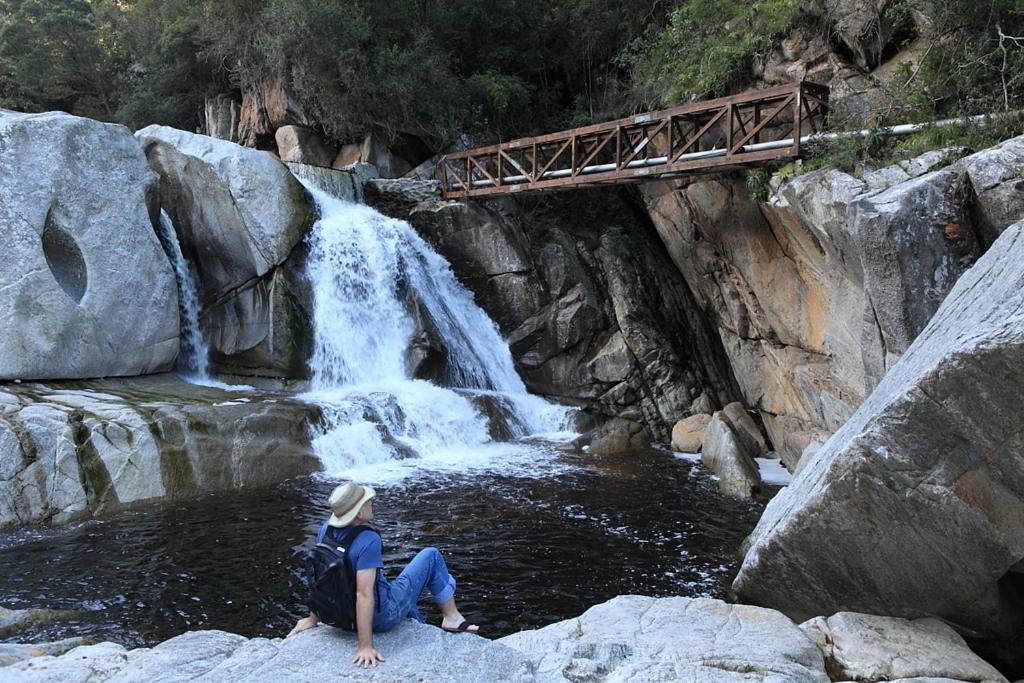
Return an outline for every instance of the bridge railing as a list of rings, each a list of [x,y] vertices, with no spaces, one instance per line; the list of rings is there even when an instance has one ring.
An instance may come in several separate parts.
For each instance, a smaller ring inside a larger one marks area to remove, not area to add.
[[[828,107],[828,89],[820,85],[804,82],[758,90],[588,126],[444,155],[438,165],[438,176],[446,199],[576,187],[609,183],[619,184],[674,176],[685,172],[718,171],[800,155],[801,143],[809,135],[822,131]]]

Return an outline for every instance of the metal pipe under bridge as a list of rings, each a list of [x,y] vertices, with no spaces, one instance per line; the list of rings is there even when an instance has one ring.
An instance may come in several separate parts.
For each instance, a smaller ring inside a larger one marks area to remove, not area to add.
[[[800,156],[802,143],[822,131],[828,108],[828,88],[818,84],[799,82],[628,117],[614,121],[443,155],[437,170],[444,198],[451,199],[627,183],[675,177],[686,174],[737,169]]]

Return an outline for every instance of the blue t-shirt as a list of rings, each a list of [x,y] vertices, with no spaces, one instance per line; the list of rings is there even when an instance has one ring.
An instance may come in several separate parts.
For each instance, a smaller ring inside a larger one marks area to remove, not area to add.
[[[382,558],[382,541],[378,533],[372,530],[366,530],[359,533],[349,546],[347,553],[350,564],[356,571],[373,568],[377,568],[375,583],[375,611],[380,611],[382,598],[386,595],[387,583],[383,570],[384,566]],[[331,527],[326,521],[321,527],[317,536],[317,542],[321,541],[328,532],[333,540],[341,541],[352,527]]]

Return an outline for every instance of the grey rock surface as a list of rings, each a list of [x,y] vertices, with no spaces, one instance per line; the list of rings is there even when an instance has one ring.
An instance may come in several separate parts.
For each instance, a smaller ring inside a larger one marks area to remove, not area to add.
[[[61,113],[28,114],[0,111],[0,364],[0,379],[84,378],[152,373],[170,369],[177,355],[179,328],[175,276],[155,234],[145,201],[154,181],[137,144],[126,128]]]
[[[934,618],[904,619],[846,612],[841,612],[827,618],[817,617],[799,626],[823,651],[827,668],[835,679],[867,682],[928,678],[989,683],[1005,683],[1006,679],[994,668],[969,649],[961,637],[951,627]]]
[[[311,300],[298,273],[302,256],[297,248],[316,218],[316,209],[308,194],[284,164],[267,152],[245,148],[231,142],[160,126],[149,126],[135,134],[159,180],[158,205],[170,215],[184,255],[196,267],[203,310],[200,325],[211,349],[212,365],[216,371],[284,377],[304,376],[309,350]]]
[[[719,478],[719,488],[727,495],[749,500],[760,487],[761,481],[757,465],[753,455],[720,411],[714,414],[705,431],[703,448],[701,452],[701,462]]]
[[[654,598],[638,596],[620,596],[585,611],[580,617],[501,638],[497,642],[519,650],[531,660],[537,683],[573,683],[643,681],[653,683],[664,681],[699,681],[707,683],[749,681],[828,683],[821,652],[792,622],[774,610],[731,604],[705,598]]]
[[[1011,643],[1024,625],[1024,610],[1010,597],[1021,579],[1018,568],[1024,552],[1024,434],[1019,408],[1024,378],[1024,221],[1009,227],[980,260],[956,284],[929,323],[850,420],[797,473],[792,483],[771,501],[749,540],[749,549],[733,586],[744,600],[779,608],[798,620],[846,609],[911,618],[931,615],[948,620],[963,632],[997,645]]]
[[[233,392],[192,385],[165,374],[141,378],[68,383],[0,385],[0,526],[41,522],[60,523],[116,510],[127,504],[168,497],[186,497],[204,492],[251,486],[264,486],[320,469],[319,461],[311,451],[306,423],[318,417],[318,409],[282,394],[255,391]]]
[[[188,681],[215,683],[270,683],[327,681],[396,683],[400,681],[437,681],[475,683],[482,681],[508,681],[512,683],[531,683],[536,680],[526,657],[515,650],[472,634],[448,634],[436,627],[407,621],[392,631],[375,635],[374,644],[387,660],[370,669],[357,668],[350,662],[355,650],[355,635],[323,625],[284,639],[247,638],[222,631],[191,631],[148,649],[126,650],[113,642],[75,648],[60,656],[38,657],[0,668],[0,677],[8,683],[100,683],[172,683]]]

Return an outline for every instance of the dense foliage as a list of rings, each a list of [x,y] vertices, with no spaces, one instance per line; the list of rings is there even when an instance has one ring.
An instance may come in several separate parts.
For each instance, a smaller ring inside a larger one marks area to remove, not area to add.
[[[795,29],[836,44],[830,17],[839,0],[0,0],[0,106],[29,111],[59,109],[138,127],[153,122],[193,129],[199,124],[203,98],[217,92],[242,93],[285,71],[300,104],[336,141],[352,140],[370,130],[413,132],[437,145],[467,131],[479,142],[534,133],[610,118],[650,107],[736,91],[755,84],[756,64]],[[879,123],[1024,107],[1024,0],[889,0],[880,4],[879,22],[894,26],[886,54],[909,54],[906,64],[871,78],[881,93],[872,116]],[[842,107],[837,107],[833,127],[842,126]]]

